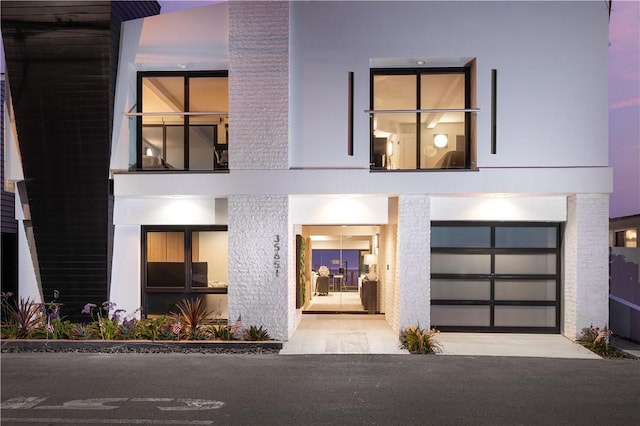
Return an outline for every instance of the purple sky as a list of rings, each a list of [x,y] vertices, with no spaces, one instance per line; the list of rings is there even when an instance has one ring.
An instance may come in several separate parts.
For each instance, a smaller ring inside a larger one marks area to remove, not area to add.
[[[610,102],[609,141],[609,162],[614,168],[614,191],[610,198],[610,217],[619,217],[640,214],[640,0],[613,0],[610,27],[610,46],[609,55],[610,59],[609,98]]]

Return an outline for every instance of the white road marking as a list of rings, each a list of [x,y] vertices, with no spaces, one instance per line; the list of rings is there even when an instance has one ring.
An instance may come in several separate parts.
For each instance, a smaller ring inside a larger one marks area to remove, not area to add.
[[[40,403],[46,400],[48,398],[28,397],[17,397],[5,401],[0,404],[0,409],[29,409],[34,407]]]
[[[0,404],[0,408],[7,410],[12,409],[72,410],[113,410],[121,407],[118,405],[107,405],[108,403],[123,402],[127,401],[132,402],[153,403],[174,401],[184,405],[170,406],[158,406],[157,408],[162,411],[194,411],[213,410],[221,408],[226,404],[222,401],[198,399],[181,398],[177,399],[171,398],[96,398],[72,400],[65,402],[61,405],[38,405],[48,398],[30,397],[17,397],[5,401]]]
[[[207,400],[197,399],[186,399],[182,398],[177,400],[177,402],[182,402],[187,406],[163,407],[157,407],[163,411],[186,411],[205,410],[209,410],[218,409],[224,406],[224,402],[218,401]]]
[[[130,401],[135,402],[169,402],[174,400],[174,398],[131,398]]]
[[[61,406],[38,406],[34,409],[58,409],[81,410],[110,410],[118,408],[118,406],[104,405],[105,403],[127,401],[129,398],[92,398],[90,399],[74,400],[66,402]]]

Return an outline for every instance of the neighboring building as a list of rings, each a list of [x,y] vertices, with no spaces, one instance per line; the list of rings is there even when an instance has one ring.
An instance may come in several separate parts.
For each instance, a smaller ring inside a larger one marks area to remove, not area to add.
[[[110,126],[84,138],[90,145],[68,146],[45,141],[32,150],[25,148],[44,136],[20,126],[21,117],[39,103],[20,94],[33,80],[14,81],[31,54],[15,36],[6,52],[17,130],[13,148],[21,147],[22,172],[7,177],[26,185],[39,265],[20,277],[20,291],[49,299],[54,288],[75,307],[107,297],[129,312],[141,306],[145,315],[168,313],[179,298],[200,296],[223,318],[265,326],[274,338],[287,340],[315,299],[315,270],[324,265],[331,270],[333,291],[362,288],[364,271],[377,272],[375,308],[396,332],[408,325],[436,326],[442,330],[561,333],[573,339],[583,327],[608,322],[608,202],[613,173],[608,165],[608,7],[606,2],[230,2],[123,22],[114,97],[95,103]],[[50,183],[49,225],[83,233],[82,254],[96,256],[103,281],[80,277],[72,283],[51,278],[38,243],[37,200],[31,198],[30,173],[39,173],[37,180],[61,170],[71,171],[64,180]],[[37,118],[66,119],[68,124],[47,128],[45,140],[91,120],[91,110],[75,110],[53,115],[54,107],[79,103],[90,81],[72,96],[53,78],[47,80],[56,102]],[[84,169],[99,151],[101,166],[91,180],[76,172]],[[90,181],[97,184],[72,200],[56,190],[82,188]],[[100,202],[91,209],[84,206],[98,188]],[[113,215],[109,206],[108,177],[113,179]],[[24,150],[39,161],[37,170],[28,166]],[[350,310],[341,291],[336,311]],[[28,253],[28,238],[20,239],[21,254]],[[5,5],[2,1],[3,35],[6,39]],[[70,155],[62,163],[56,156],[61,150]],[[103,163],[105,151],[111,155],[107,168]],[[87,47],[74,55],[92,55]],[[22,226],[27,213],[17,213]],[[16,151],[10,159],[20,165]]]
[[[14,187],[13,183],[5,179],[5,163],[4,159],[5,145],[5,85],[4,60],[0,57],[0,182],[3,184],[0,188],[0,232],[1,237],[0,244],[1,263],[0,270],[0,275],[1,291],[4,293],[16,293],[18,284],[18,255],[17,222],[15,218],[15,204]]]
[[[640,341],[640,248],[637,243],[637,236],[640,229],[640,215],[610,219],[610,292],[609,296],[610,302],[610,327],[616,335]]]

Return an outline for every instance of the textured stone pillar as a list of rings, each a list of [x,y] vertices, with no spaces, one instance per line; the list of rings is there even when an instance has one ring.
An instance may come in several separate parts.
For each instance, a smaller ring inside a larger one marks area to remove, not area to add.
[[[282,1],[230,1],[229,6],[229,53],[230,57],[229,80],[230,140],[229,169],[259,170],[264,169],[287,169],[289,165],[288,132],[289,108],[289,3]]]
[[[564,274],[563,309],[564,315],[563,334],[570,339],[575,339],[582,329],[591,325],[602,327],[608,323],[608,279],[609,275],[608,232],[609,201],[608,194],[579,194],[568,197],[566,228],[564,234]]]
[[[405,327],[419,324],[422,328],[430,327],[430,200],[428,195],[400,195],[398,201],[398,249],[397,258],[399,297],[398,303],[399,323],[400,330]]]
[[[289,231],[288,209],[289,205],[287,195],[256,196],[252,195],[229,196],[228,203],[229,231],[229,276],[228,303],[229,319],[232,323],[241,315],[244,326],[256,325],[265,327],[273,339],[287,340],[295,318],[295,270],[295,266],[293,260],[295,245],[292,241],[293,232]]]

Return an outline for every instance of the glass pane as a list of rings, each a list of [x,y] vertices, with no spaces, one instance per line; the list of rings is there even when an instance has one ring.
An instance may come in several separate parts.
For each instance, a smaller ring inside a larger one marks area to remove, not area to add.
[[[473,281],[451,280],[431,280],[431,300],[490,300],[491,293],[490,282],[488,281]]]
[[[555,254],[523,254],[521,255],[495,255],[495,274],[556,274],[556,258]]]
[[[555,327],[556,323],[556,308],[544,306],[495,306],[494,321],[495,326],[530,327]]]
[[[557,233],[555,227],[496,227],[496,247],[519,248],[555,248],[557,245]]]
[[[147,262],[185,262],[184,251],[184,232],[180,231],[173,231],[169,232],[161,231],[151,231],[146,233],[147,239]]]
[[[147,262],[147,268],[146,272],[147,280],[146,287],[166,287],[185,288],[185,262]]]
[[[420,75],[421,87],[421,109],[461,109],[465,108],[465,82],[464,73],[429,74]],[[437,122],[448,122],[447,116],[443,115]]]
[[[421,132],[421,142],[420,146],[421,160],[421,168],[439,168],[465,168],[466,137],[465,124],[467,114],[463,112],[428,112],[420,114]],[[420,109],[465,109],[465,81],[463,73],[425,74],[421,75]]]
[[[373,166],[377,168],[396,169],[415,169],[417,165],[416,112],[403,113],[375,114],[373,118],[374,141]],[[417,106],[416,94],[417,88],[416,75],[376,75],[373,79],[374,84],[373,103],[375,110],[415,110]]]
[[[431,326],[490,326],[490,306],[455,306],[431,305]]]
[[[165,162],[164,141],[164,128],[160,125],[145,125],[142,129],[142,138],[143,136],[142,149],[143,169],[168,169],[172,168],[169,164]]]
[[[166,140],[165,161],[173,168],[180,169],[184,169],[184,126],[166,126]]]
[[[228,112],[229,108],[228,93],[229,93],[228,84],[228,77],[191,77],[189,80],[189,112]]]
[[[487,226],[473,227],[437,226],[432,226],[431,231],[431,247],[451,247],[455,248],[466,247],[490,247],[491,243],[491,228]]]
[[[189,130],[189,170],[214,170],[215,148],[215,138],[217,130],[216,125],[190,125]]]
[[[394,169],[415,169],[417,165],[416,160],[417,147],[416,146],[416,139],[415,114],[410,115],[402,114],[384,114],[374,114],[374,128],[378,128],[374,131],[373,166],[377,168]],[[403,116],[407,119],[403,122],[397,121]]]
[[[226,294],[204,294],[196,295],[192,293],[184,293],[180,292],[172,293],[155,293],[145,293],[145,306],[144,313],[149,317],[155,317],[163,315],[167,315],[173,312],[177,312],[176,304],[181,301],[187,298],[193,298],[197,297],[202,298],[205,302],[208,313],[209,311],[208,319],[217,320],[227,319],[227,302],[228,298]]]
[[[431,273],[435,274],[439,273],[460,274],[489,274],[491,266],[491,259],[489,254],[446,254],[434,253],[431,257]]]
[[[145,113],[185,112],[184,97],[184,77],[180,76],[175,77],[144,77],[142,80],[142,111]],[[160,117],[145,117],[143,122],[147,124],[148,120],[158,120]]]
[[[228,283],[228,232],[224,231],[194,231],[192,234],[192,254],[193,276],[192,287],[204,287],[212,289],[227,289]]]
[[[546,301],[556,301],[556,280],[497,280],[495,283],[495,300],[523,300]]]

